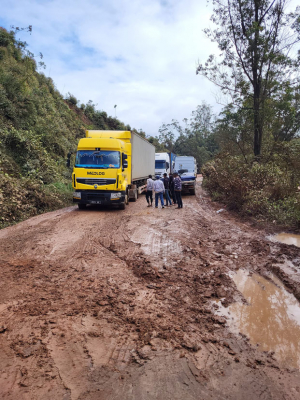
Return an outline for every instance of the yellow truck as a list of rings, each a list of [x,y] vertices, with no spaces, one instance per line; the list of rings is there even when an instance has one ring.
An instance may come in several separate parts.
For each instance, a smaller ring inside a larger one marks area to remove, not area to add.
[[[145,139],[134,133],[129,131],[113,131],[87,130],[85,138],[79,140],[72,177],[72,183],[74,191],[73,196],[73,202],[78,203],[79,209],[84,209],[89,204],[94,204],[107,205],[116,204],[120,209],[124,209],[129,200],[137,201],[138,194],[143,192],[146,188],[146,180],[150,174],[154,176],[155,170],[155,147]]]

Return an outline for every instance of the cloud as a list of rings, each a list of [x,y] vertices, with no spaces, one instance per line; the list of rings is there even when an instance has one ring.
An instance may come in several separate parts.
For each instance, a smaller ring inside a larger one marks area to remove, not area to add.
[[[150,2],[145,0],[101,0],[71,0],[60,1],[52,0],[41,1],[37,0],[12,0],[2,7],[0,24],[9,29],[10,25],[25,27],[29,25],[33,26],[32,36],[20,33],[21,39],[29,42],[29,49],[36,54],[42,51],[47,68],[44,73],[52,78],[62,94],[71,93],[85,103],[90,100],[97,104],[97,108],[105,111],[110,115],[115,115],[114,105],[117,104],[117,115],[120,120],[136,128],[145,130],[147,134],[156,135],[162,123],[167,123],[174,119],[181,120],[191,114],[202,101],[206,101],[219,111],[220,107],[216,103],[214,94],[216,90],[209,82],[195,74],[197,59],[204,61],[217,48],[203,35],[203,29],[209,26],[211,7],[197,0],[154,0]]]

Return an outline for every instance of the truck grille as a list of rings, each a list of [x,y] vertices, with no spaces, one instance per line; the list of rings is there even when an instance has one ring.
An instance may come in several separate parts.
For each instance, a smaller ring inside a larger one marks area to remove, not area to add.
[[[106,197],[105,194],[97,193],[90,193],[88,194],[87,195],[87,200],[93,201],[94,200],[105,200]]]
[[[107,185],[114,184],[116,183],[116,179],[108,179],[102,178],[104,179],[96,178],[77,178],[76,180],[78,184],[79,183],[92,186],[97,184],[98,185]]]

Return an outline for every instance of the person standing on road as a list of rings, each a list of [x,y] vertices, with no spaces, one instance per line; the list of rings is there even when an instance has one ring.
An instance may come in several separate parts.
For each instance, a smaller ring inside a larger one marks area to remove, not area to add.
[[[149,175],[148,179],[147,180],[147,185],[146,198],[148,205],[148,207],[151,207],[153,202],[153,187],[154,181],[152,179],[152,175]],[[151,205],[150,203],[151,201]]]
[[[173,202],[173,204],[176,204],[177,203],[174,190],[174,178],[172,173],[170,173],[169,176],[169,186],[170,194],[172,198]]]
[[[167,173],[162,174],[164,175],[163,182],[165,190],[166,205],[168,208],[168,202],[171,207],[172,204],[169,193],[169,178],[167,177]]]
[[[164,208],[164,202],[163,195],[164,191],[165,191],[163,182],[159,179],[158,179],[153,182],[153,186],[155,194],[155,208],[158,208],[158,199],[160,198],[162,208]]]
[[[181,195],[182,185],[181,179],[178,174],[179,173],[174,173],[174,189],[177,202],[178,206],[177,208],[181,208],[183,207]]]

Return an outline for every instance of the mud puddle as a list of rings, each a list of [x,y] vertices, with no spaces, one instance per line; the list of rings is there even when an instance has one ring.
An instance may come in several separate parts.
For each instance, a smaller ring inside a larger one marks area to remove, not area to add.
[[[294,296],[286,291],[282,284],[274,275],[270,275],[270,281],[256,274],[249,276],[245,270],[240,270],[232,276],[238,290],[242,293],[248,304],[236,303],[227,308],[223,307],[220,302],[218,303],[219,308],[217,314],[227,316],[230,329],[236,333],[240,332],[246,335],[250,339],[250,343],[258,346],[259,349],[263,351],[275,352],[276,359],[282,363],[285,367],[300,368],[300,307],[299,303]]]
[[[294,245],[298,247],[300,247],[300,235],[293,234],[287,233],[281,233],[275,236],[274,235],[274,239],[282,243],[290,245]]]

